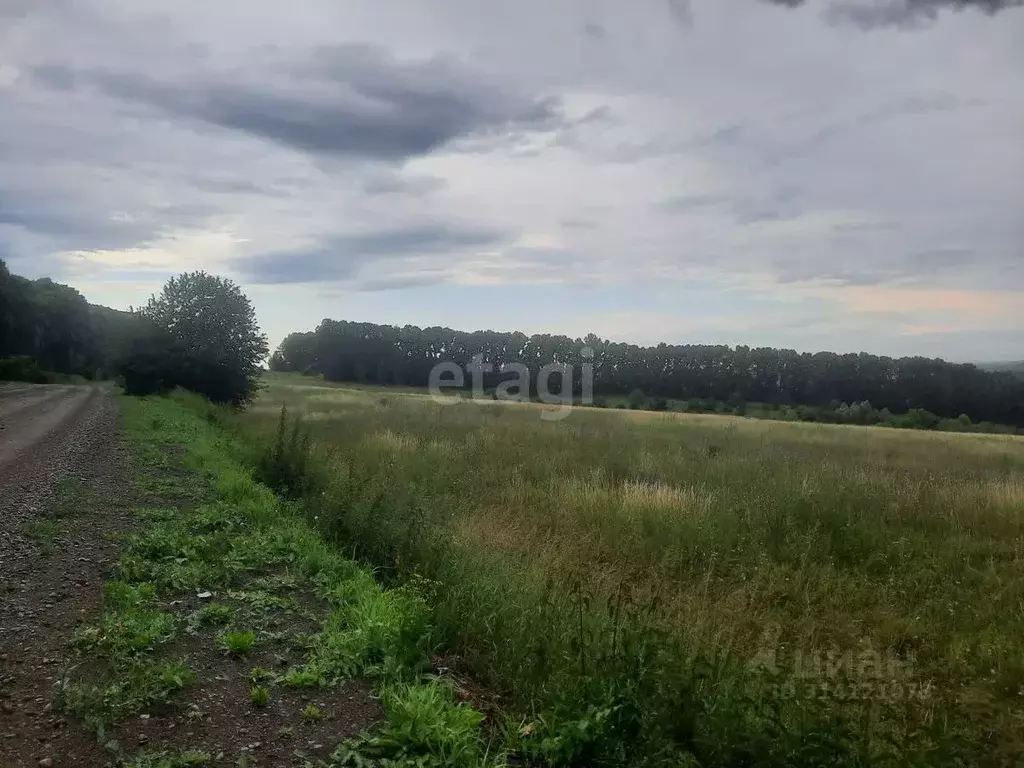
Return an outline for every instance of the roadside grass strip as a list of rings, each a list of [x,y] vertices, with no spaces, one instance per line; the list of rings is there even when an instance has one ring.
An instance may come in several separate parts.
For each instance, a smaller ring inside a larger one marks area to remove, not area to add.
[[[104,588],[103,613],[95,623],[80,627],[73,640],[83,663],[61,683],[61,704],[88,725],[124,766],[164,768],[207,764],[212,759],[201,743],[186,751],[134,750],[116,739],[117,727],[130,717],[180,706],[180,693],[201,682],[202,671],[190,667],[189,643],[206,643],[238,665],[259,652],[277,653],[281,669],[257,667],[245,673],[248,698],[237,707],[262,709],[288,689],[326,690],[355,679],[371,681],[384,709],[384,724],[338,746],[331,757],[308,765],[495,766],[507,763],[481,726],[484,716],[456,698],[452,685],[433,674],[430,659],[436,643],[427,602],[414,585],[385,589],[368,569],[339,554],[308,525],[298,504],[282,500],[252,477],[233,438],[193,408],[172,398],[125,399],[121,401],[124,430],[133,457],[137,490],[150,506],[137,510],[137,528],[125,537],[116,569]],[[329,716],[312,703],[301,712],[301,721],[321,721]],[[161,492],[173,492],[176,503],[160,507]],[[168,485],[168,472],[177,475],[177,488]],[[293,725],[280,728],[286,737]]]

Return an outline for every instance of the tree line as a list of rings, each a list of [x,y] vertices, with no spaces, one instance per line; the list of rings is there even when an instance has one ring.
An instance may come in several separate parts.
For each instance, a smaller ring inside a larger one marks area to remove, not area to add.
[[[919,357],[893,358],[866,354],[802,353],[787,349],[665,344],[649,347],[612,342],[591,334],[583,338],[488,331],[465,332],[443,327],[396,326],[325,320],[314,331],[290,334],[270,358],[272,370],[319,373],[329,380],[426,387],[436,364],[449,361],[469,372],[478,363],[491,370],[482,376],[485,390],[517,377],[512,364],[526,366],[534,375],[547,364],[569,365],[574,375],[563,382],[578,396],[582,391],[584,365],[592,366],[594,398],[627,397],[632,401],[663,407],[666,400],[687,401],[693,409],[744,413],[749,402],[800,418],[858,423],[886,422],[900,415],[907,424],[929,426],[941,419],[1024,426],[1024,379],[1013,373]],[[243,405],[254,399],[268,348],[250,301],[231,280],[197,271],[173,278],[138,311],[124,312],[89,304],[77,290],[46,278],[31,280],[12,274],[0,259],[0,377],[45,381],[53,374],[101,378],[119,377],[129,392],[142,394],[184,387],[216,401]],[[554,376],[548,391],[558,392],[563,378]]]
[[[181,387],[201,394],[215,402],[244,405],[254,398],[269,347],[258,326],[251,302],[232,281],[202,272],[187,273],[173,278],[139,310],[125,312],[90,304],[77,290],[46,278],[34,280],[11,274],[4,261],[0,259],[0,378],[44,383],[78,375],[87,379],[119,379],[129,394],[151,394]]]
[[[573,391],[580,394],[582,365],[592,364],[594,396],[629,396],[639,391],[652,398],[837,408],[844,404],[863,404],[898,415],[924,411],[944,419],[958,419],[962,414],[971,420],[1024,426],[1024,380],[1006,371],[987,371],[971,364],[957,364],[921,357],[892,358],[867,354],[806,353],[765,347],[661,344],[648,347],[608,341],[592,334],[580,339],[557,335],[486,331],[466,332],[443,327],[392,326],[324,319],[314,331],[289,334],[269,360],[272,370],[321,373],[327,380],[427,387],[431,371],[439,362],[451,362],[469,371],[476,361],[492,367],[494,372],[484,375],[484,388],[492,388],[507,378],[510,364],[526,365],[534,374],[547,363],[571,365]]]
[[[91,304],[76,290],[47,278],[31,280],[11,273],[4,261],[0,258],[0,360],[4,360],[8,378],[22,378],[43,382],[49,375],[80,376],[89,379],[112,376],[131,331],[133,319],[131,314]]]

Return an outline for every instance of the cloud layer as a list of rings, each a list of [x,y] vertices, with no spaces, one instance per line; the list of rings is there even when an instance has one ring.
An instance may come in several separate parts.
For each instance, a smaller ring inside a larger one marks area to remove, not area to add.
[[[600,7],[584,0],[507,5],[448,0],[426,7],[365,2],[310,2],[299,15],[268,2],[249,3],[243,16],[218,3],[98,1],[4,4],[0,32],[0,253],[17,273],[53,275],[81,287],[89,297],[123,306],[140,303],[168,274],[200,267],[230,274],[252,290],[273,338],[327,315],[370,320],[624,335],[636,341],[715,341],[991,358],[1020,356],[1024,310],[1007,297],[1024,290],[1024,227],[1018,211],[1024,190],[1024,15],[1019,2],[936,0],[665,0]]]
[[[134,71],[75,70],[55,63],[33,69],[39,84],[67,92],[86,86],[125,102],[151,106],[173,118],[200,121],[311,153],[394,161],[427,155],[460,138],[483,134],[552,127],[557,119],[556,101],[525,98],[484,82],[458,66],[456,61],[441,57],[424,61],[400,62],[373,45],[351,45],[317,48],[305,61],[280,61],[277,67],[214,72],[199,68],[175,79],[160,79]]]
[[[825,18],[834,23],[851,23],[865,30],[888,26],[907,27],[936,21],[943,11],[977,10],[991,15],[1013,8],[1022,7],[1024,0],[830,0],[824,11]],[[763,0],[790,8],[798,8],[804,6],[808,0]]]

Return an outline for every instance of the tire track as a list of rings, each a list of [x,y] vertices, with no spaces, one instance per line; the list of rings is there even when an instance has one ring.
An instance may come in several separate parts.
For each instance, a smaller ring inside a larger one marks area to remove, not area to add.
[[[8,388],[0,389],[0,427],[13,418],[14,418],[22,411],[61,396],[67,387],[38,386],[13,389]]]
[[[0,494],[5,491],[3,478],[18,474],[16,463],[31,459],[34,463],[38,458],[31,449],[54,434],[58,437],[73,426],[80,411],[99,395],[99,389],[62,388],[27,402],[21,401],[21,406],[11,414],[4,417],[4,428],[0,435]]]

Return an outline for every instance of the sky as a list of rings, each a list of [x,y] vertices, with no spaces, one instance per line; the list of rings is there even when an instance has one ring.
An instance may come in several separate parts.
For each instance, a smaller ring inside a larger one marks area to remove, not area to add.
[[[147,1],[0,0],[0,254],[13,273],[67,282],[94,302],[120,308],[142,305],[173,274],[200,269],[231,277],[250,295],[272,346],[291,331],[312,330],[323,319],[602,336],[616,341],[729,344],[990,361],[1024,359],[1024,13],[1021,0],[881,0],[498,0]]]

